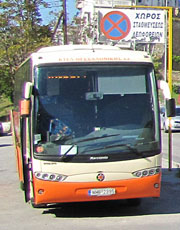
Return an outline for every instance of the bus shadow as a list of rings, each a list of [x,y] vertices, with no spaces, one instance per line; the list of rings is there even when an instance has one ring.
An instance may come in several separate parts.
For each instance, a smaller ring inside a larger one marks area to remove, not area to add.
[[[160,198],[146,198],[142,199],[142,202],[140,206],[136,207],[128,205],[127,201],[121,200],[116,201],[90,202],[80,203],[68,204],[53,206],[50,208],[44,210],[42,214],[48,215],[46,214],[51,214],[59,218],[74,218],[97,217],[112,217],[135,216],[147,215],[168,214],[173,214],[180,213],[180,169],[173,169],[170,171],[167,169],[163,169],[161,196]]]
[[[0,148],[3,147],[8,147],[13,145],[11,144],[0,144]]]

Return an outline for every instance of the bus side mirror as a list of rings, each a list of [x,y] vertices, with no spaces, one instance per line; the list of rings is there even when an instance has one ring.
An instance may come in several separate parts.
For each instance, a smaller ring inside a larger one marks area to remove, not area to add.
[[[20,102],[20,115],[23,116],[29,116],[30,114],[30,99],[32,94],[33,84],[30,82],[25,82],[24,85],[23,89],[22,100]]]
[[[24,99],[20,100],[20,114],[22,117],[27,116],[31,115],[30,114],[30,99]]]
[[[176,114],[176,106],[175,99],[173,98],[166,100],[166,109],[167,117],[174,117]]]

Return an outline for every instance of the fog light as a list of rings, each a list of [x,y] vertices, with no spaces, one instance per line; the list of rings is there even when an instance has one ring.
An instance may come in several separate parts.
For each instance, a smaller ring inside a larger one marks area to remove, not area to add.
[[[44,192],[44,190],[43,189],[39,189],[38,192],[38,194],[42,195]]]
[[[159,184],[157,182],[155,185],[154,183],[154,188],[157,188],[155,189],[159,188]]]

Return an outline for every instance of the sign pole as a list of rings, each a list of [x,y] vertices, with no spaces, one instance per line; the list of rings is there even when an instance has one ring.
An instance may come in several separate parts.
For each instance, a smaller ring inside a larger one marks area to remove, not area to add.
[[[164,48],[165,52],[164,63],[165,63],[164,68],[164,81],[168,82],[167,81],[167,60],[168,56],[167,49],[167,44],[168,30],[167,25],[165,28],[165,39]],[[169,12],[166,11],[165,20],[167,23],[168,19],[168,14],[167,13]],[[165,104],[165,100],[164,98],[164,102]]]
[[[171,94],[172,96],[172,40],[173,36],[172,31],[172,8],[169,8],[168,12],[169,16],[168,19],[169,17],[168,21],[169,25],[169,32],[168,47],[168,82]]]
[[[169,8],[168,13],[168,17],[169,31],[168,48],[168,83],[171,95],[172,98],[172,36],[173,38],[172,31],[172,8]],[[169,119],[169,123],[168,142],[168,148],[169,164],[169,171],[173,170],[172,169],[172,138],[171,120],[171,118],[170,117]]]

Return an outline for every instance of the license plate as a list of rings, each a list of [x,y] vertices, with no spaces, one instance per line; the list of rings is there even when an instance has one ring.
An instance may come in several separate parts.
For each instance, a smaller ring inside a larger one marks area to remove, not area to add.
[[[92,189],[88,191],[88,195],[91,196],[110,196],[116,194],[116,192],[115,188],[102,188],[100,189]]]

